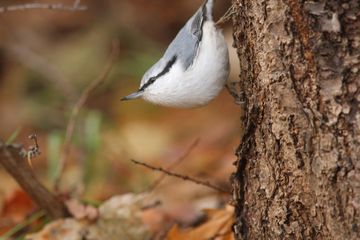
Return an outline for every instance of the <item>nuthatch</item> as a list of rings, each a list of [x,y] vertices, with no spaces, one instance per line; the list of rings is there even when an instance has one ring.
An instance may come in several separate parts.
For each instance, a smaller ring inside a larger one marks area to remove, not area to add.
[[[228,48],[221,30],[217,28],[213,20],[213,12],[214,0],[206,0],[202,6],[197,11],[188,21],[168,47],[163,57],[146,72],[143,77],[138,91],[123,98],[122,100],[129,100],[138,98],[142,98],[150,102],[161,105],[173,107],[190,108],[204,106],[217,96],[224,86],[227,80],[229,73],[229,63]]]

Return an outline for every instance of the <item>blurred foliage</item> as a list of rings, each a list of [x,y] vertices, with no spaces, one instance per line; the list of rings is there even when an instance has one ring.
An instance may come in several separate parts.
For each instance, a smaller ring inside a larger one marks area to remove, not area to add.
[[[136,90],[143,74],[162,54],[167,45],[187,19],[203,1],[199,0],[174,1],[160,0],[109,0],[101,1],[82,1],[90,10],[83,12],[60,12],[45,10],[34,10],[0,14],[0,138],[9,142],[18,142],[26,145],[31,144],[26,136],[37,132],[42,155],[33,161],[34,172],[50,187],[59,173],[58,163],[66,128],[72,108],[85,87],[102,72],[111,48],[112,39],[120,41],[120,54],[107,81],[92,94],[79,115],[69,157],[62,180],[61,189],[71,194],[79,194],[90,201],[102,200],[119,193],[145,191],[159,175],[131,164],[129,159],[135,159],[166,167],[177,161],[187,150],[194,140],[200,138],[200,143],[175,170],[186,174],[210,180],[215,184],[227,186],[234,159],[233,153],[238,143],[241,130],[239,125],[240,111],[231,98],[225,91],[208,106],[198,109],[172,109],[152,105],[141,100],[130,102],[120,102],[121,97]],[[219,205],[223,200],[207,189],[167,177],[155,191],[163,202],[162,211],[166,217],[188,223],[197,220],[199,209]],[[21,215],[4,214],[4,207],[19,188],[7,174],[0,170],[0,205],[3,209],[0,218],[0,234],[22,222],[34,209],[33,205],[26,206]],[[229,1],[218,1],[217,16],[224,12],[228,6]],[[25,2],[9,0],[0,2],[0,6]],[[229,34],[229,47],[233,42]],[[71,4],[70,0],[59,1]],[[175,183],[177,194],[173,194]]]
[[[101,179],[106,179],[106,172],[104,168],[105,165],[100,161],[95,161],[98,159],[97,154],[100,150],[101,144],[100,136],[101,132],[101,113],[92,111],[88,113],[88,114],[85,120],[84,132],[83,137],[84,135],[84,143],[85,155],[83,167],[84,175],[83,181],[86,187],[91,186],[91,182],[96,180],[100,178]]]
[[[17,128],[10,136],[5,142],[5,144],[9,145],[12,144],[18,135],[21,129],[22,128]]]
[[[62,134],[58,131],[49,132],[49,133],[47,137],[47,148],[46,150],[47,154],[48,168],[47,166],[48,174],[48,181],[53,185],[55,180],[57,179],[60,174],[60,169],[58,165],[59,160],[61,151],[61,148],[63,140]]]

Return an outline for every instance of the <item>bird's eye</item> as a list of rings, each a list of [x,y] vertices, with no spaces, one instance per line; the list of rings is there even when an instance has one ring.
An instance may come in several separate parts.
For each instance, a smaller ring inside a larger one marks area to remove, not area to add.
[[[148,81],[149,84],[153,84],[151,83],[155,82],[156,78],[155,77],[151,77]]]
[[[155,76],[152,77],[138,90],[143,91],[152,84],[160,77],[164,75],[169,72],[171,68],[174,64],[176,61],[177,57],[178,56],[174,55],[161,72]]]
[[[143,91],[144,90],[153,83],[155,82],[156,78],[157,77],[151,77],[140,89],[140,91]]]

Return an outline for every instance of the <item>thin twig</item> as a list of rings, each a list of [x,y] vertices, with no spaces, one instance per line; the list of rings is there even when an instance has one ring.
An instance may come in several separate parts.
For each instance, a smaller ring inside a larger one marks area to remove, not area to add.
[[[70,149],[70,147],[77,119],[79,113],[89,97],[95,89],[105,82],[111,70],[118,55],[119,50],[118,43],[114,41],[112,46],[112,50],[107,64],[104,70],[100,75],[100,76],[93,81],[85,88],[72,110],[70,118],[66,129],[66,133],[65,137],[63,150],[60,157],[59,166],[59,175],[55,178],[54,185],[54,190],[58,190],[60,184],[61,178],[67,159]]]
[[[172,164],[165,169],[165,170],[169,171],[173,169],[179,165],[182,161],[186,159],[199,143],[199,139],[196,139],[190,146],[185,153]],[[153,184],[149,187],[149,192],[155,189],[163,180],[166,176],[166,175],[164,172],[159,178],[155,180]]]
[[[207,181],[202,181],[188,176],[175,173],[168,171],[160,167],[155,167],[145,163],[137,161],[132,159],[131,161],[135,164],[138,165],[148,168],[152,170],[162,172],[169,176],[170,176],[192,182],[196,184],[204,186],[219,192],[225,193],[229,194],[229,191],[214,185]]]
[[[23,156],[28,154],[23,154],[24,149],[18,146],[12,145],[5,145],[0,139],[0,163],[4,168],[18,183],[39,207],[45,210],[49,216],[55,219],[64,217],[69,216],[68,212],[64,204],[54,195],[41,184],[37,179],[26,159],[23,158]]]
[[[48,3],[50,4],[44,3],[30,3],[13,5],[0,7],[0,13],[10,12],[17,11],[32,10],[36,9],[45,10],[69,11],[83,11],[87,10],[87,6],[83,5],[81,5],[79,0],[75,0],[73,5],[65,5],[61,3],[52,3],[54,4]]]

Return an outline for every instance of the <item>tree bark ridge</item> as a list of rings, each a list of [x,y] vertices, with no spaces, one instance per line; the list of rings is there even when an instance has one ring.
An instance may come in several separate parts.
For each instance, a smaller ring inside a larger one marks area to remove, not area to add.
[[[233,176],[234,198],[237,208],[236,235],[238,239],[355,239],[359,238],[360,206],[360,115],[359,111],[360,95],[360,80],[359,76],[360,60],[360,28],[359,17],[360,7],[358,1],[324,1],[320,2],[289,0],[259,0],[255,1],[233,0],[237,10],[234,22],[234,38],[239,57],[241,70],[240,82],[245,98],[245,133],[238,151],[237,171]]]

